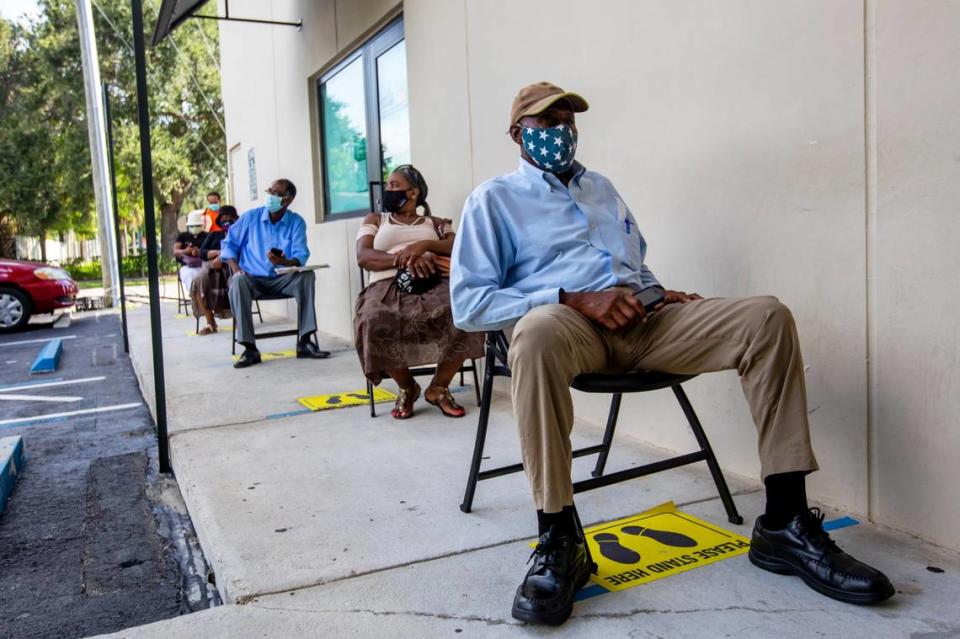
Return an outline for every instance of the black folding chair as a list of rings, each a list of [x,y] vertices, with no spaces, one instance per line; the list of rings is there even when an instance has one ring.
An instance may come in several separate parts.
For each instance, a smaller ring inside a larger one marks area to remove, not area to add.
[[[288,336],[299,336],[299,313],[298,311],[297,329],[287,329],[276,331],[271,331],[260,333],[255,333],[254,337],[257,340]],[[294,299],[293,296],[283,295],[268,295],[253,300],[252,314],[258,316],[261,324],[263,324],[263,319],[259,301]],[[234,315],[232,322],[232,354],[236,355],[237,338],[236,340],[237,324],[238,318]]]
[[[585,393],[612,393],[612,400],[602,443],[572,451],[574,458],[597,454],[598,458],[591,478],[574,482],[574,494],[702,461],[707,463],[730,522],[738,525],[744,522],[737,510],[722,472],[701,424],[681,385],[696,375],[677,375],[648,371],[632,371],[625,373],[590,373],[577,376],[570,386]],[[699,446],[697,451],[604,475],[605,467],[613,439],[623,394],[656,390],[670,388],[677,399]],[[492,399],[494,376],[512,376],[507,363],[508,340],[502,331],[487,332],[483,389],[474,451],[461,510],[468,514],[471,510],[478,481],[523,471],[523,464],[519,463],[480,471]]]
[[[180,315],[181,313],[185,315],[191,311],[192,304],[192,300],[186,291],[182,281],[180,269],[181,269],[182,265],[178,263],[176,268],[177,278],[177,299],[178,307],[177,314]]]
[[[459,370],[460,380],[460,385],[464,386],[464,374],[467,372],[472,372],[477,405],[481,407],[481,399],[477,369],[477,360],[471,359],[468,365],[465,361]],[[436,366],[420,366],[422,367],[411,368],[411,373],[414,377],[431,376],[436,373]],[[376,417],[375,406],[373,391],[373,384],[367,379],[367,392],[369,397],[371,417]],[[365,287],[366,272],[362,267],[359,269],[361,290]],[[386,379],[391,378],[385,371],[381,371],[382,377]]]

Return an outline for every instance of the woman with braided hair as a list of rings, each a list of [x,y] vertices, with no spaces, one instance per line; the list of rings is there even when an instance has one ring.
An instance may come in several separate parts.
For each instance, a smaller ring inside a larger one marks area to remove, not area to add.
[[[449,390],[449,383],[466,360],[483,356],[484,337],[482,333],[467,333],[453,327],[449,288],[449,258],[454,238],[450,220],[432,217],[427,201],[428,187],[421,173],[411,165],[402,165],[392,172],[385,185],[382,213],[370,213],[357,233],[357,257],[360,267],[370,272],[369,282],[357,300],[354,322],[356,348],[366,377],[374,384],[379,384],[385,371],[400,387],[399,398],[391,413],[396,420],[412,417],[421,389],[411,374],[410,367],[430,363],[438,365],[435,375],[423,397],[448,417],[462,417],[466,411],[454,399]]]

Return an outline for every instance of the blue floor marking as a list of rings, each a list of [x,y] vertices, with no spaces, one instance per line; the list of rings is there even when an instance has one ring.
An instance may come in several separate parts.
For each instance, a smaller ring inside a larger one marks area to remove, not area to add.
[[[852,526],[859,525],[859,521],[848,516],[824,522],[823,526],[824,530],[829,531]]]
[[[575,601],[580,601],[611,592],[599,584],[590,584],[579,591],[575,597]]]
[[[277,419],[285,417],[300,415],[315,412],[309,409],[303,409],[299,410],[273,414],[267,415],[264,419]]]

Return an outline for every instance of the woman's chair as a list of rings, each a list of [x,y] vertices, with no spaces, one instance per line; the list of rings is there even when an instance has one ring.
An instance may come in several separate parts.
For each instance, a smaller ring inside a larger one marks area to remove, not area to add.
[[[459,370],[460,380],[460,385],[464,386],[465,376],[466,371],[472,373],[477,405],[481,407],[481,398],[477,368],[477,360],[471,359],[468,365],[465,361]],[[414,377],[431,376],[436,373],[436,366],[419,366],[421,367],[411,368],[411,373]],[[366,382],[370,405],[370,413],[371,417],[376,417],[373,389],[373,385],[368,379]],[[366,272],[362,267],[359,269],[361,290],[365,288]],[[385,371],[381,371],[382,377],[389,380],[389,376]]]
[[[702,461],[707,463],[730,522],[739,525],[743,520],[738,512],[714,453],[701,424],[681,385],[695,376],[646,371],[633,371],[624,373],[590,373],[576,376],[570,386],[583,392],[613,394],[602,443],[572,451],[574,458],[596,454],[598,458],[591,478],[574,482],[574,494]],[[699,446],[697,451],[604,475],[605,466],[613,440],[623,394],[657,390],[670,388],[677,399]],[[523,471],[523,464],[519,463],[480,471],[492,399],[494,376],[512,376],[507,363],[508,340],[502,331],[487,332],[484,379],[475,445],[464,498],[460,508],[465,513],[471,512],[476,488],[479,481]]]
[[[177,276],[177,301],[178,307],[177,314],[188,314],[191,312],[192,304],[192,300],[189,294],[185,290],[181,276],[181,266],[178,262],[176,270]]]

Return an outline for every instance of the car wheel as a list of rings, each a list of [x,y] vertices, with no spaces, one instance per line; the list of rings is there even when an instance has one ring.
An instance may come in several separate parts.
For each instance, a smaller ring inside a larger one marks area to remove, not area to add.
[[[32,305],[30,300],[26,294],[16,289],[8,288],[0,288],[0,332],[6,332],[15,330],[27,324],[30,318]]]

